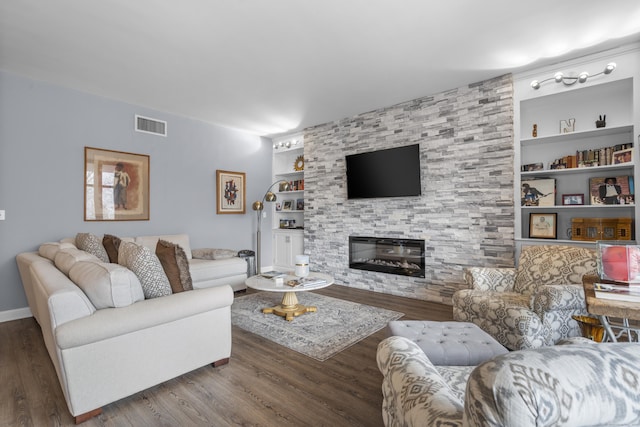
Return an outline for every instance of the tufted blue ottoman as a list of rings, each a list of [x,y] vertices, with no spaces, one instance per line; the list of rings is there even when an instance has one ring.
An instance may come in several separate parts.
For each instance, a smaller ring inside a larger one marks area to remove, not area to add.
[[[451,321],[442,322],[434,321],[401,321],[389,321],[388,328],[389,335],[402,336],[415,342],[424,352],[432,363],[437,366],[474,366],[494,357],[509,352],[506,348],[501,345],[492,337],[477,326],[471,323]]]

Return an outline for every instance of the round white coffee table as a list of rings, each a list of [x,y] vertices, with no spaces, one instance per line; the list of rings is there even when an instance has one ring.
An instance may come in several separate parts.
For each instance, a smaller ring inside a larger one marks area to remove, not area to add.
[[[292,287],[285,283],[289,280],[298,278],[294,276],[287,276],[283,277],[283,284],[277,284],[276,279],[266,278],[258,274],[248,278],[245,282],[246,286],[253,289],[263,291],[284,293],[281,303],[273,307],[263,308],[263,313],[272,313],[285,318],[288,321],[292,321],[295,317],[305,313],[318,311],[316,306],[306,306],[299,303],[296,293],[320,289],[327,287],[334,283],[333,277],[327,274],[314,272],[310,272],[308,278],[318,278],[324,280],[324,282],[315,284],[303,285]]]

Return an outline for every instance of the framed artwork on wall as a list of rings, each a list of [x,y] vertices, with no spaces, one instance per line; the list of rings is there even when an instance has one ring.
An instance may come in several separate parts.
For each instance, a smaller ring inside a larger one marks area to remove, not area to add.
[[[246,202],[246,177],[245,173],[220,170],[216,170],[216,214],[244,214]]]
[[[557,213],[531,213],[529,220],[530,224],[529,237],[532,238],[553,239],[557,238]]]
[[[85,147],[84,174],[84,221],[108,221],[149,220],[149,169],[150,157],[146,155],[115,151],[89,147]]]

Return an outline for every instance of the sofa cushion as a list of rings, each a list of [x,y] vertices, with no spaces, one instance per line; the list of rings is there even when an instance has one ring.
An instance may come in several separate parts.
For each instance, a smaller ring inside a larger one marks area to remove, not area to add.
[[[55,242],[48,242],[41,244],[38,251],[39,255],[52,261],[55,261],[55,256],[59,250],[64,249],[71,248],[75,248],[74,244],[69,243]]]
[[[200,249],[192,249],[192,257],[198,259],[204,259],[213,260],[226,259],[238,256],[238,251],[234,250],[226,249],[202,248]]]
[[[178,234],[174,235],[145,236],[135,237],[135,243],[146,247],[154,251],[156,247],[157,243],[160,239],[174,243],[180,245],[186,253],[188,259],[192,258],[190,243],[188,234]]]
[[[88,233],[78,233],[76,236],[76,242],[77,248],[85,251],[96,256],[103,262],[109,262],[109,258],[107,253],[102,243],[102,239],[92,234]]]
[[[158,257],[171,285],[173,293],[175,293],[193,289],[192,281],[189,269],[189,263],[185,251],[179,245],[160,239],[157,243],[155,252]]]
[[[118,264],[84,261],[80,261],[75,263],[69,272],[69,277],[76,285],[82,289],[94,306],[98,309],[128,306],[138,301],[144,300],[144,295],[140,281],[132,271]]]
[[[155,298],[172,294],[171,286],[167,277],[157,256],[148,248],[134,243],[126,242],[121,242],[119,252],[119,264],[129,268],[138,278],[142,286],[145,298]]]
[[[587,248],[559,245],[542,245],[524,247],[521,252],[515,278],[513,292],[531,295],[536,292],[539,285],[581,284],[583,275],[597,275],[596,254],[594,250]]]
[[[247,264],[245,260],[237,257],[232,258],[212,261],[213,260],[193,259],[189,260],[190,270],[191,276],[194,283],[232,276],[242,275],[247,273]]]
[[[118,254],[119,246],[121,242],[121,239],[115,236],[108,234],[104,234],[102,241],[103,247],[104,247],[109,259],[109,262],[118,264]]]
[[[68,276],[70,270],[76,262],[83,261],[87,261],[100,262],[101,260],[96,256],[79,249],[75,248],[66,248],[58,251],[55,256],[54,261],[55,266],[63,273]]]

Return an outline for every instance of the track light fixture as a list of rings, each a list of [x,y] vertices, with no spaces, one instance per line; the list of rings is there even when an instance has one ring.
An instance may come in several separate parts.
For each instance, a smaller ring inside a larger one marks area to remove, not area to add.
[[[293,145],[294,146],[298,145],[301,141],[298,139],[293,139],[295,140],[282,141],[273,144],[273,148],[275,149],[284,148],[289,148]]]
[[[562,83],[568,86],[575,84],[577,82],[581,83],[585,83],[589,77],[593,77],[604,74],[607,75],[613,72],[616,68],[616,63],[611,62],[606,65],[603,71],[592,75],[585,71],[582,72],[576,76],[574,75],[565,75],[561,72],[557,72],[554,76],[540,81],[534,79],[531,83],[531,87],[536,90],[540,88],[541,84],[554,79],[556,83]]]

